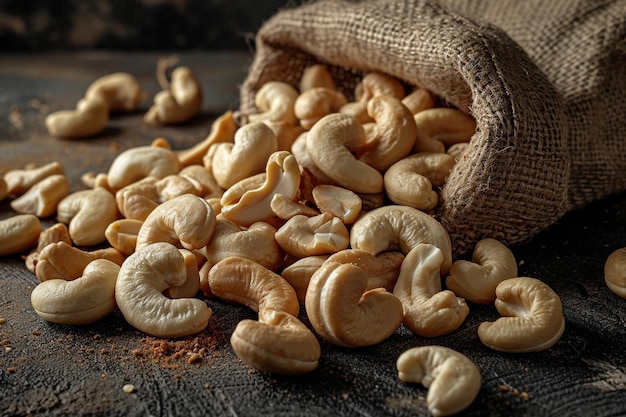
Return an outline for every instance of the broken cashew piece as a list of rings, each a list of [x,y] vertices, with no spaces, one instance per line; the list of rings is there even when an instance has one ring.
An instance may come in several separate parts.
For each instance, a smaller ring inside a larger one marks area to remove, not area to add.
[[[42,226],[38,217],[32,214],[19,214],[0,221],[0,256],[17,254],[25,251],[36,245],[39,236],[42,230]]]
[[[536,352],[548,349],[558,342],[564,331],[565,325],[562,306],[559,296],[547,285],[538,279],[526,277],[516,277],[502,281],[496,288],[496,296],[495,305],[499,313],[503,316],[494,322],[483,322],[478,328],[478,336],[482,343],[492,349],[503,352],[516,353]]]
[[[403,352],[398,358],[396,364],[399,380],[406,382],[412,382],[421,384],[428,389],[426,400],[428,408],[433,416],[448,416],[456,414],[470,406],[480,391],[482,379],[479,369],[469,358],[459,352],[443,346],[432,345],[411,348]]]
[[[88,100],[94,97],[98,97],[105,102],[109,112],[131,112],[136,110],[143,94],[139,82],[136,77],[131,74],[123,72],[115,72],[101,77],[95,80],[87,89],[85,95]]]
[[[119,219],[108,225],[105,231],[105,237],[111,246],[127,256],[131,254],[135,251],[138,233],[141,228],[143,221],[132,219]]]
[[[56,175],[64,175],[65,173],[62,164],[56,161],[37,167],[22,169],[16,169],[10,170],[5,173],[3,178],[7,185],[8,194],[18,196],[23,194],[33,186],[49,176]]]
[[[157,242],[139,249],[127,258],[121,266],[115,290],[115,296],[118,307],[129,324],[143,332],[156,337],[171,338],[177,338],[199,333],[207,327],[212,311],[203,301],[195,298],[183,298],[171,299],[162,294],[165,290],[185,283],[187,279],[187,268],[184,257],[178,248],[166,242]]]
[[[435,337],[451,333],[461,325],[469,313],[469,309],[464,299],[458,297],[450,290],[442,291],[441,286],[440,268],[444,258],[441,250],[436,246],[429,244],[418,244],[407,254],[402,263],[398,279],[393,291],[403,304],[404,310],[404,324],[413,332],[424,337]]]
[[[57,211],[58,203],[70,194],[70,185],[66,176],[62,174],[56,174],[45,178],[35,184],[27,191],[19,197],[10,202],[11,208],[21,214],[33,214],[41,218],[52,216]]]
[[[341,187],[325,184],[321,184],[314,187],[312,191],[312,196],[315,203],[321,212],[329,212],[341,219],[344,224],[348,225],[354,223],[361,213],[362,205],[362,200],[357,194],[350,190]]]
[[[458,260],[453,263],[446,279],[446,287],[453,291],[457,295],[477,304],[489,304],[494,302],[496,298],[496,286],[505,279],[517,277],[517,263],[513,254],[509,248],[497,240],[489,238],[481,239],[476,245],[472,257],[472,261]]]
[[[203,163],[203,159],[209,149],[213,144],[225,142],[232,142],[235,134],[238,128],[237,122],[236,122],[232,111],[227,111],[212,123],[208,136],[202,141],[187,149],[174,151],[182,166],[199,165]]]
[[[69,245],[72,244],[66,224],[61,223],[56,223],[46,229],[42,230],[38,238],[36,248],[29,252],[25,259],[25,264],[28,270],[34,273],[40,255],[46,246],[63,241]]]
[[[291,125],[298,125],[298,119],[295,115],[294,110],[294,105],[299,93],[295,88],[285,82],[277,81],[271,81],[266,83],[259,89],[255,95],[255,104],[261,113],[251,114],[248,117],[250,123],[268,121],[272,122],[279,121],[283,121]]]
[[[55,323],[69,325],[84,325],[93,323],[105,317],[114,311],[116,306],[115,295],[115,288],[120,265],[105,259],[98,259],[91,262],[85,267],[81,277],[74,280],[68,281],[61,279],[55,279],[47,280],[38,284],[31,293],[31,303],[36,313],[44,320]]]
[[[309,217],[302,215],[297,215],[291,218],[276,231],[275,235],[275,239],[284,251],[290,255],[299,258],[316,255],[334,253],[347,248],[349,244],[349,233],[344,223],[330,212],[327,212],[313,217]]]
[[[78,102],[75,110],[62,110],[51,113],[45,118],[45,125],[49,133],[54,136],[68,138],[79,138],[92,136],[102,132],[105,128],[109,120],[109,111],[106,102],[100,97],[95,96],[88,98],[83,98]]]
[[[611,291],[623,298],[626,298],[626,248],[621,248],[612,252],[608,257],[605,263],[604,268],[605,283]]]
[[[171,82],[168,89],[161,91],[154,96],[154,103],[145,115],[144,120],[149,123],[156,124],[178,124],[186,122],[198,114],[201,110],[203,97],[202,88],[198,80],[189,67],[178,67],[172,73]]]

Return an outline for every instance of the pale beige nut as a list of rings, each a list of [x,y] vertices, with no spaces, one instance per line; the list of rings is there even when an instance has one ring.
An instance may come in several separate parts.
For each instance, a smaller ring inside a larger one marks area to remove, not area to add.
[[[103,173],[87,172],[81,175],[81,182],[85,187],[93,189],[96,188],[103,188],[107,189],[112,192],[109,187],[108,182],[107,174]]]
[[[105,129],[109,119],[109,111],[106,102],[98,96],[88,98],[84,98],[77,102],[76,110],[61,110],[48,114],[45,119],[45,125],[50,135],[66,138],[80,138],[93,136],[101,132]]]
[[[621,248],[612,252],[607,258],[605,262],[604,269],[605,282],[611,291],[623,298],[626,298],[626,248]]]
[[[331,254],[327,254],[323,255],[313,255],[298,259],[283,269],[280,274],[294,289],[300,302],[304,302],[309,283],[312,276],[328,258]]]
[[[361,213],[362,203],[361,199],[357,194],[350,190],[337,186],[321,184],[314,187],[312,191],[312,196],[315,203],[321,212],[329,212],[336,217],[340,218],[343,223],[347,225],[354,223]]]
[[[238,355],[246,364],[259,371],[269,373],[287,375],[297,375],[311,372],[317,368],[321,354],[321,348],[315,335],[296,317],[286,312],[269,307],[259,313],[259,321],[246,319],[239,322],[230,338],[231,344]]]
[[[464,142],[462,143],[458,143],[451,146],[447,149],[446,148],[446,153],[451,156],[457,161],[463,160],[463,156],[466,150],[469,146],[469,142]]]
[[[137,237],[141,228],[143,221],[132,219],[119,219],[109,224],[105,230],[105,236],[110,245],[126,256],[132,254],[135,250],[137,241]]]
[[[225,219],[218,219],[211,239],[204,249],[207,261],[215,264],[222,260],[232,256],[242,257],[258,263],[266,268],[270,270],[276,270],[282,265],[284,257],[284,252],[274,238],[276,230],[272,225],[264,222],[258,222],[251,225],[247,228],[243,228],[235,223]]]
[[[10,170],[5,173],[3,178],[7,185],[8,194],[18,196],[24,194],[29,189],[37,183],[52,175],[63,175],[65,174],[63,165],[56,161],[54,161],[47,164],[37,167]]]
[[[467,357],[459,352],[443,346],[432,345],[411,348],[403,352],[398,358],[396,364],[399,380],[406,382],[412,382],[421,384],[428,389],[426,400],[428,408],[433,416],[447,416],[457,414],[470,406],[477,396],[481,387],[482,379],[479,368]]]
[[[255,104],[260,112],[248,116],[249,122],[278,121],[282,121],[292,125],[298,125],[298,120],[294,112],[294,105],[299,93],[295,88],[285,82],[277,81],[271,81],[266,83],[259,89],[255,95]]]
[[[12,209],[21,214],[33,214],[42,218],[52,216],[57,210],[59,203],[70,194],[70,185],[66,176],[62,174],[56,174],[45,178],[35,184],[27,191],[19,197],[11,201],[10,205]]]
[[[327,66],[320,64],[316,64],[306,67],[303,71],[299,85],[299,91],[302,92],[306,91],[312,88],[322,87],[330,89],[336,90],[336,84]]]
[[[386,170],[393,164],[411,153],[417,136],[417,128],[413,115],[405,105],[397,98],[387,95],[379,95],[369,100],[367,108],[368,113],[376,123],[368,134],[367,144],[359,150],[359,160],[382,172]]]
[[[312,217],[321,213],[319,211],[302,203],[289,198],[281,194],[274,194],[270,203],[270,207],[273,213],[280,219],[287,220],[297,215],[302,215]]]
[[[416,114],[424,110],[435,107],[436,102],[435,98],[431,92],[427,89],[418,87],[402,98],[402,102],[409,110],[412,114]]]
[[[136,110],[143,95],[138,79],[130,73],[122,72],[116,72],[99,77],[90,84],[85,93],[85,98],[99,97],[105,102],[109,112],[131,112]]]
[[[212,123],[209,134],[205,139],[186,149],[174,151],[182,166],[187,166],[196,164],[201,165],[205,156],[212,145],[217,143],[230,142],[234,140],[235,133],[239,127],[235,119],[232,111],[227,111],[219,117]]]
[[[178,175],[186,179],[195,186],[197,190],[196,194],[205,198],[221,197],[224,191],[217,183],[217,182],[211,173],[202,165],[193,164],[186,166],[180,171]]]
[[[356,192],[371,193],[381,192],[383,188],[383,177],[379,171],[365,163],[357,159],[353,152],[364,145],[367,139],[363,127],[355,118],[339,113],[335,113],[326,116],[316,123],[308,133],[306,139],[306,147],[308,154],[313,162],[320,170],[337,184]]]
[[[444,153],[433,153],[421,152],[404,158],[391,165],[384,175],[384,183],[386,192],[390,200],[397,204],[413,207],[425,211],[433,210],[438,204],[439,198],[434,188],[443,186],[455,162],[453,157]]]
[[[418,133],[414,148],[414,152],[445,152],[446,148],[458,143],[470,141],[476,129],[476,122],[474,118],[455,108],[432,108],[420,112],[414,115],[414,119],[417,126]]]
[[[121,267],[115,289],[115,296],[117,304],[122,314],[129,324],[143,332],[156,337],[171,338],[177,338],[199,333],[205,329],[212,315],[212,311],[203,300],[195,298],[185,298],[171,299],[162,294],[169,287],[182,285],[187,279],[187,267],[183,256],[178,248],[168,242],[158,242],[142,247],[128,257]]]
[[[70,246],[72,243],[67,226],[62,223],[55,223],[55,224],[41,231],[37,241],[37,245],[35,249],[31,250],[25,259],[25,264],[28,270],[35,274],[36,265],[38,261],[40,254],[44,249],[44,248],[50,244],[61,242],[64,242]]]
[[[98,259],[91,262],[85,267],[81,277],[74,280],[55,279],[47,280],[38,284],[31,293],[31,303],[37,315],[49,322],[68,325],[84,325],[93,323],[107,316],[113,312],[116,306],[115,297],[115,288],[120,266],[115,263],[105,259]]]
[[[305,306],[307,315],[314,329],[322,338],[335,345],[345,347],[361,347],[374,345],[381,342],[391,336],[402,323],[402,305],[399,299],[382,288],[367,290],[368,280],[366,272],[357,266],[349,263],[344,264],[326,261],[311,277],[305,299]]]
[[[363,125],[374,122],[373,118],[368,114],[366,101],[356,101],[354,102],[350,102],[341,107],[338,112],[354,118],[358,120]]]
[[[441,268],[441,275],[446,275],[452,262],[452,253],[450,237],[444,227],[435,219],[422,211],[411,207],[398,205],[388,205],[369,211],[358,219],[352,226],[350,233],[350,246],[355,249],[362,249],[374,254],[389,250],[399,250],[406,254],[419,243],[431,243],[443,251],[444,259]]]
[[[57,207],[57,219],[58,221],[69,225],[69,234],[75,244],[79,246],[93,246],[101,243],[106,240],[105,231],[109,224],[118,219],[119,214],[115,198],[108,190],[101,188],[97,188],[92,190],[81,190],[70,194],[61,200]]]
[[[331,185],[336,184],[336,182],[317,167],[307,151],[307,140],[308,132],[305,132],[296,138],[291,147],[291,151],[302,171],[303,176],[307,173],[314,178],[316,182]]]
[[[372,98],[384,95],[390,96],[401,100],[405,95],[405,90],[403,84],[396,78],[387,74],[378,72],[370,72],[364,75],[360,83],[355,90],[355,95],[357,100],[367,102],[371,100]]]
[[[325,254],[337,252],[347,248],[349,244],[349,233],[344,223],[330,212],[327,212],[313,217],[298,215],[291,218],[276,231],[275,238],[278,243],[285,252],[292,256],[299,258],[308,256]]]
[[[301,92],[294,104],[294,112],[296,117],[300,120],[300,124],[305,130],[309,130],[313,125],[323,117],[329,114],[338,112],[341,107],[348,103],[344,94],[336,90],[323,87],[314,87]]]
[[[183,66],[175,69],[172,73],[169,88],[159,92],[155,95],[153,104],[143,118],[147,123],[156,124],[180,124],[188,121],[201,112],[203,98],[202,87],[199,81],[191,69]]]
[[[402,263],[400,271],[393,293],[402,303],[404,310],[404,318],[403,323],[412,331],[418,335],[425,337],[435,337],[444,335],[452,332],[459,328],[469,313],[469,309],[464,299],[458,297],[450,290],[442,290],[440,269],[444,258],[441,249],[431,244],[418,244],[407,254]]]
[[[291,125],[283,121],[265,121],[264,123],[273,131],[276,137],[278,148],[280,150],[291,151],[292,146],[295,140],[306,130],[299,125]]]
[[[204,199],[192,194],[184,194],[163,203],[150,213],[142,225],[137,236],[136,250],[157,242],[167,242],[193,251],[202,248],[207,245],[211,238],[215,228],[216,216],[211,205]]]
[[[181,170],[182,166],[176,155],[170,150],[165,148],[154,146],[140,146],[127,149],[116,156],[108,170],[107,178],[110,189],[116,191],[132,183],[148,177],[163,178],[169,175],[177,174]]]
[[[480,304],[489,304],[494,302],[496,298],[496,286],[505,279],[517,277],[518,270],[515,256],[507,246],[495,239],[486,238],[479,241],[474,248],[471,261],[463,260],[458,260],[453,263],[445,282],[447,287],[458,295],[469,301]]]
[[[126,256],[114,248],[109,247],[90,251],[86,251],[72,246],[65,241],[61,241],[49,244],[44,247],[39,254],[38,260],[35,266],[35,273],[39,281],[43,282],[47,280],[54,279],[73,280],[81,276],[86,266],[91,262],[98,259],[105,259],[120,265],[124,262]]]
[[[495,305],[499,313],[503,316],[494,322],[483,322],[478,328],[478,336],[482,343],[494,350],[512,353],[519,353],[536,352],[548,349],[559,341],[564,331],[565,323],[560,297],[547,285],[538,279],[526,277],[516,277],[502,281],[496,288],[496,296]]]
[[[179,250],[183,257],[183,261],[186,271],[186,278],[184,282],[178,285],[171,286],[162,293],[169,298],[175,299],[182,298],[190,298],[195,297],[200,290],[200,280],[198,256],[194,252],[184,249],[179,249]]]
[[[42,229],[41,222],[37,216],[30,214],[16,215],[0,221],[0,256],[11,255],[20,253],[26,251],[36,245],[37,241]]]

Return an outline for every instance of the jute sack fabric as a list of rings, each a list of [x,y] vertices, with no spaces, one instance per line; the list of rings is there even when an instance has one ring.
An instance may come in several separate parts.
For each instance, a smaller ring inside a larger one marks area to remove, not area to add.
[[[449,231],[455,254],[468,253],[480,238],[493,237],[511,245],[525,240],[555,223],[564,213],[626,188],[626,1],[538,0],[342,1],[310,2],[280,11],[266,22],[257,34],[255,55],[241,89],[241,113],[255,113],[254,95],[263,84],[272,80],[282,80],[297,87],[304,68],[315,63],[327,64],[341,90],[350,97],[357,82],[366,72],[377,71],[397,77],[410,85],[428,88],[444,101],[472,115],[477,120],[477,129],[466,152],[450,174],[442,193],[442,204],[435,215]]]

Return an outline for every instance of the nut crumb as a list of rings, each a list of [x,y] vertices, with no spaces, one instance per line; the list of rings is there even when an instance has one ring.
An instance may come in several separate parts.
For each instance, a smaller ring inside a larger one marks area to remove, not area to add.
[[[188,364],[192,364],[197,363],[201,361],[201,355],[198,353],[192,353],[189,357],[187,361]]]
[[[126,384],[122,387],[122,391],[125,393],[129,394],[134,392],[135,390],[135,386],[132,384]]]
[[[6,322],[6,319],[4,317],[0,317],[0,325],[3,324],[7,323]]]
[[[33,335],[37,336],[41,335],[41,332],[37,330],[34,330],[30,333]]]
[[[9,373],[15,373],[17,370],[17,368],[15,367],[9,367],[5,370]]]

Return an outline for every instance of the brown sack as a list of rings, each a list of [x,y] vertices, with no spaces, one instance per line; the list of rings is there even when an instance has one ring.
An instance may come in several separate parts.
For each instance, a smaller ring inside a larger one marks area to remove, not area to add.
[[[263,25],[257,35],[255,56],[241,91],[241,110],[244,115],[254,112],[254,93],[268,80],[282,80],[297,87],[304,68],[317,62],[328,65],[342,91],[350,96],[357,81],[368,71],[384,72],[413,85],[425,87],[450,104],[472,114],[477,119],[477,130],[464,157],[454,168],[445,186],[437,216],[449,232],[456,254],[468,252],[480,238],[492,237],[509,244],[520,242],[553,224],[567,211],[626,189],[626,1],[538,0],[510,0],[370,1],[360,2],[335,0],[313,2],[279,12]]]

